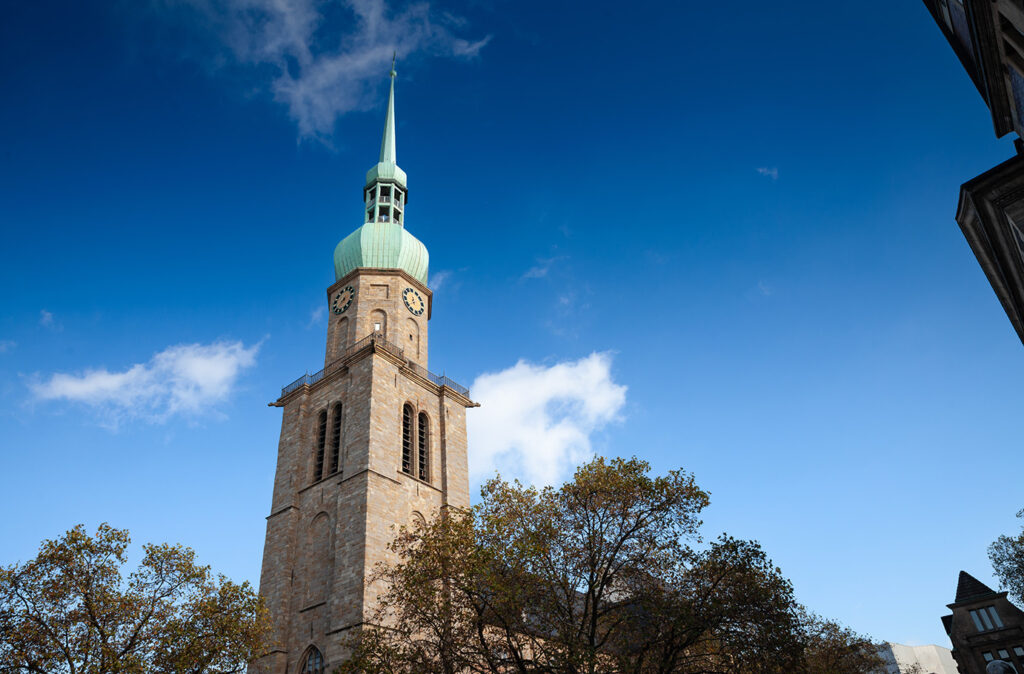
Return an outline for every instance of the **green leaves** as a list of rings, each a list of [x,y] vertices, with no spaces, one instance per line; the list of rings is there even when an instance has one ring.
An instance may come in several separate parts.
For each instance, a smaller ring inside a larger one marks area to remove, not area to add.
[[[213,577],[208,567],[196,565],[194,551],[179,545],[145,545],[143,558],[138,568],[125,578],[121,575],[130,539],[127,531],[102,524],[93,538],[80,524],[58,539],[44,541],[35,560],[0,570],[0,671],[97,674],[118,673],[128,674],[186,672],[200,674],[236,671],[265,650],[270,627],[264,606],[247,582],[239,586],[221,576]]]
[[[999,579],[1001,586],[1009,592],[1011,596],[1019,602],[1024,603],[1024,528],[1017,536],[1000,535],[988,548],[988,553],[996,575]],[[1024,510],[1017,512],[1017,518],[1024,518]]]

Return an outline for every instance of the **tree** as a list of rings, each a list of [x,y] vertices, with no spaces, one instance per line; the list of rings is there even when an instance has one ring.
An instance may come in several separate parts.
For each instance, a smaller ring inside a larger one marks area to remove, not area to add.
[[[652,478],[645,461],[597,458],[579,468],[571,481],[558,488],[535,489],[496,478],[484,485],[481,502],[469,511],[447,510],[432,521],[401,529],[391,547],[397,562],[379,567],[374,580],[384,584],[374,626],[366,626],[339,672],[400,673],[513,672],[670,674],[868,672],[867,663],[878,666],[877,646],[832,623],[809,617],[795,601],[791,585],[757,543],[724,536],[700,546],[700,514],[710,499],[683,470]],[[825,663],[856,656],[857,668],[829,670]]]
[[[883,671],[884,662],[880,654],[880,644],[837,623],[812,614],[804,614],[803,619],[803,631],[805,635],[804,672],[808,674],[858,674]],[[907,674],[917,674],[921,671],[919,665],[912,665]]]
[[[266,649],[270,623],[262,602],[247,582],[239,585],[196,564],[194,551],[181,546],[145,544],[139,567],[126,578],[121,575],[130,538],[127,531],[102,524],[93,538],[80,524],[57,539],[44,541],[35,560],[0,569],[0,672],[34,673],[103,674],[181,673],[206,674],[238,671]]]
[[[996,575],[999,579],[1001,586],[1007,590],[1011,596],[1019,602],[1024,602],[1024,527],[1017,536],[1000,535],[988,548],[988,553]],[[1024,509],[1017,513],[1017,518],[1024,518]]]

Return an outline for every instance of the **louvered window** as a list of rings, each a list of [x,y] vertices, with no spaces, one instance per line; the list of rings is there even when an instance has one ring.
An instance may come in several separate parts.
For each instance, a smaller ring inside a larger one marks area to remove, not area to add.
[[[316,443],[316,450],[314,472],[314,481],[318,481],[322,479],[326,437],[327,415],[327,410],[322,410],[319,414],[318,421]]]
[[[413,411],[411,406],[407,404],[403,408],[402,448],[402,471],[408,474],[413,474],[412,465],[413,437]]]
[[[332,426],[331,449],[331,474],[338,472],[339,466],[341,442],[342,404],[336,404],[333,411]]]
[[[429,419],[425,413],[420,413],[418,419],[418,478],[424,481],[429,481]]]

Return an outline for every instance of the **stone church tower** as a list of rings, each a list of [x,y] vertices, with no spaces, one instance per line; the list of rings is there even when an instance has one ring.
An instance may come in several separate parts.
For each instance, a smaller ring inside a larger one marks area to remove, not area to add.
[[[386,548],[397,528],[419,517],[430,518],[444,506],[469,506],[465,410],[473,405],[467,389],[427,370],[428,325],[433,296],[428,286],[428,254],[425,246],[405,229],[408,178],[396,162],[393,71],[379,162],[368,171],[363,192],[363,225],[339,242],[334,254],[335,283],[326,290],[329,313],[324,370],[291,383],[273,405],[284,409],[271,508],[268,518],[260,585],[275,626],[275,647],[249,671],[296,674],[329,672],[342,659],[344,638],[354,634],[369,619],[382,588],[368,582],[376,563],[390,559]]]

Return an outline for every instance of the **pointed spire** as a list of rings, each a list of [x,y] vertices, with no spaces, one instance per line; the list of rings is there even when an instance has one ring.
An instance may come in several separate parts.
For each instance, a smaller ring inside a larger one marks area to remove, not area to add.
[[[397,164],[396,149],[394,103],[394,84],[397,73],[395,69],[395,64],[397,53],[393,54],[393,61],[391,70],[389,74],[391,80],[386,119],[379,160],[380,163],[384,163]]]
[[[966,572],[962,570],[959,575],[955,603],[965,602],[972,599],[984,597],[996,594],[993,590]]]

